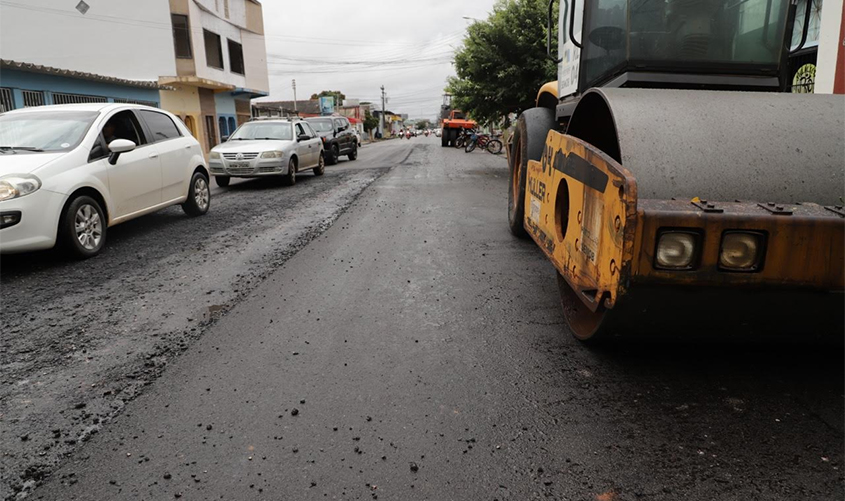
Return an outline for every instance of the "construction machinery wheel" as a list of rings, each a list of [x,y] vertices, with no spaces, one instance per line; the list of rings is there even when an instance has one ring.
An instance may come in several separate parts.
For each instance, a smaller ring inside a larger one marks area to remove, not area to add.
[[[448,134],[446,130],[441,131],[441,147],[447,147],[448,145]]]
[[[520,238],[527,238],[528,235],[524,227],[525,211],[526,172],[529,160],[540,161],[543,152],[548,131],[555,128],[556,124],[553,111],[545,108],[532,108],[522,113],[518,118],[514,133],[509,160],[510,183],[508,194],[508,222],[511,233]]]

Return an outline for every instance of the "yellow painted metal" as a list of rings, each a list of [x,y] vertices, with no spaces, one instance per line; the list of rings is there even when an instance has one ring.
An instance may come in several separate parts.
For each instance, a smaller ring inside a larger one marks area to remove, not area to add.
[[[541,161],[528,161],[525,204],[525,228],[583,302],[594,312],[600,307],[612,308],[620,295],[624,293],[624,277],[629,275],[633,258],[637,214],[636,209],[637,189],[634,177],[613,159],[581,140],[552,130],[548,133],[545,150]]]
[[[544,84],[540,89],[538,93],[534,104],[538,107],[543,107],[547,103],[557,103],[558,99],[558,81],[552,81]],[[544,99],[544,95],[546,96],[550,96],[550,99]]]

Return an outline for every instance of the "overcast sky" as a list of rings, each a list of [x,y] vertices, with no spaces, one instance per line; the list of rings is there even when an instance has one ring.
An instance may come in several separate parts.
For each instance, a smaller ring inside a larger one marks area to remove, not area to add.
[[[292,79],[296,79],[297,99],[305,99],[323,90],[340,90],[349,98],[355,98],[380,104],[380,86],[384,84],[388,100],[387,109],[396,113],[407,113],[412,118],[434,118],[438,113],[447,76],[454,75],[451,59],[455,47],[459,46],[469,23],[463,16],[485,19],[496,0],[344,0],[316,1],[262,0],[270,83],[270,96],[261,100],[293,100]]]

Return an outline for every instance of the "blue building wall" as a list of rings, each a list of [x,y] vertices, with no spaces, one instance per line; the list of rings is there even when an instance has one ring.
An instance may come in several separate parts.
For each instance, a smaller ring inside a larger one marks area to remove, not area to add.
[[[217,114],[219,132],[221,142],[224,137],[228,137],[235,129],[234,125],[237,123],[236,116],[236,108],[234,96],[229,92],[220,92],[215,94],[215,106]]]
[[[63,93],[87,95],[105,97],[110,102],[114,102],[114,99],[125,99],[155,103],[160,106],[159,89],[154,89],[87,80],[57,75],[39,73],[10,69],[3,69],[0,73],[0,87],[12,88],[14,107],[19,108],[23,107],[23,99],[22,90],[43,91],[46,105],[54,104],[52,93]]]

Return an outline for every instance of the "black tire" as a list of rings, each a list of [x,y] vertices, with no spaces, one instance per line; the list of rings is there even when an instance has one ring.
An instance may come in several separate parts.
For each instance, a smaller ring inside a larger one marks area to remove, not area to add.
[[[448,147],[448,140],[447,135],[444,131],[444,133],[441,133],[440,140],[441,138],[441,147]]]
[[[285,186],[291,186],[295,185],[296,181],[297,163],[296,159],[292,157],[289,161],[288,170],[286,174],[282,176],[282,184]]]
[[[230,182],[230,177],[228,176],[215,176],[215,183],[220,187],[225,187],[229,186]]]
[[[59,223],[58,234],[59,241],[62,247],[75,258],[86,259],[97,255],[105,245],[108,223],[103,210],[99,203],[91,197],[84,195],[80,195],[73,199],[66,208]],[[77,218],[78,214],[83,229],[77,234]]]
[[[210,207],[211,195],[207,176],[201,172],[196,172],[192,175],[190,183],[187,200],[181,205],[184,212],[190,216],[200,216],[206,214]]]
[[[339,149],[336,143],[330,146],[330,147],[327,153],[326,163],[329,165],[334,165],[338,163],[339,155]]]
[[[512,234],[520,238],[527,238],[528,234],[524,227],[525,212],[524,214],[527,164],[529,160],[540,160],[543,152],[548,131],[554,129],[556,125],[553,110],[542,108],[530,108],[519,116],[512,141],[509,162],[510,181],[508,195],[508,225]]]
[[[321,152],[319,156],[319,161],[318,166],[313,169],[314,175],[317,176],[322,176],[325,172],[325,161],[324,157]]]
[[[486,147],[487,151],[493,154],[499,154],[502,152],[503,146],[502,142],[497,139],[493,139],[488,142]]]
[[[464,149],[465,153],[469,153],[475,150],[475,149],[477,145],[477,141],[474,141],[470,140],[466,145]]]
[[[353,146],[353,147],[352,151],[348,154],[348,158],[351,162],[352,161],[356,160],[358,155],[357,146]]]
[[[455,139],[454,143],[454,147],[458,149],[465,148],[466,144],[467,139],[465,135],[459,134],[457,138]]]

